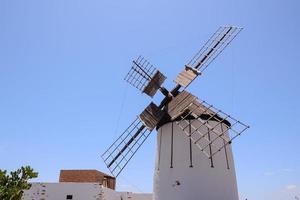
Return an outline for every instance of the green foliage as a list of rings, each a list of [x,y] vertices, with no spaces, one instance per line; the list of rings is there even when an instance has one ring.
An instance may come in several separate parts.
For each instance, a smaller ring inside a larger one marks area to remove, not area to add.
[[[38,173],[33,170],[30,166],[21,167],[21,168],[14,171],[13,171],[8,174],[6,170],[1,170],[0,168],[0,200],[20,200],[22,196],[23,192],[23,190],[30,189],[31,185],[27,181],[38,176]]]

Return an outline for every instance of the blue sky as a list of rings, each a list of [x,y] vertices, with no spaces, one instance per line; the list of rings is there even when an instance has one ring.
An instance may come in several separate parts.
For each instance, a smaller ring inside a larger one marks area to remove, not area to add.
[[[241,120],[251,125],[251,129],[233,144],[239,189],[242,198],[261,200],[271,200],[292,199],[296,195],[300,196],[300,166],[299,133],[300,119],[299,68],[300,2],[296,0],[252,0],[204,1],[188,0],[184,1],[150,0],[107,1],[95,0],[53,0],[49,1],[31,0],[24,1],[10,0],[0,0],[0,7],[0,135],[0,168],[11,170],[27,164],[35,168],[40,174],[38,181],[57,182],[60,169],[95,169],[107,171],[100,158],[101,154],[117,136],[142,110],[149,103],[150,99],[124,82],[123,79],[130,67],[132,59],[142,54],[169,77],[165,85],[168,89],[174,85],[172,81],[190,58],[219,26],[230,24],[246,28],[238,37],[188,90]],[[154,160],[155,131],[119,178],[118,189],[123,190],[129,189],[136,191],[151,192]],[[158,102],[162,96],[157,96],[154,101]]]

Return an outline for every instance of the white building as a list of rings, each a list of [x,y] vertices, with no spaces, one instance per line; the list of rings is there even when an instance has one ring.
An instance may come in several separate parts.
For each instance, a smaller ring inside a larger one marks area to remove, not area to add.
[[[113,189],[104,186],[102,182],[106,183],[110,181],[105,178],[107,175],[101,172],[94,170],[62,170],[60,176],[60,182],[56,183],[32,183],[31,189],[24,191],[23,195],[22,200],[152,200],[152,194],[147,194],[127,192],[118,192]],[[97,181],[94,180],[101,180],[101,182]],[[114,185],[109,185],[114,188]]]
[[[22,200],[152,200],[152,194],[143,194],[127,192],[118,192],[114,190],[105,187],[98,183],[33,183],[31,189],[24,191],[23,195]]]

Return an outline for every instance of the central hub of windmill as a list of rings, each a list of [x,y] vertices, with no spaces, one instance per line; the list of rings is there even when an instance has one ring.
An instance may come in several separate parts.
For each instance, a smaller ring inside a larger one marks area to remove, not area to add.
[[[162,86],[167,77],[141,56],[134,60],[131,69],[125,77],[126,81],[152,98],[159,91],[165,96],[158,106],[152,101],[144,110],[109,148],[102,155],[103,160],[113,175],[118,176],[148,137],[156,127],[157,133],[156,162],[154,176],[154,200],[193,200],[197,199],[212,200],[238,200],[238,196],[232,152],[230,142],[250,127],[186,91],[186,89],[228,45],[240,32],[242,28],[230,26],[219,28],[184,68],[175,79],[176,86],[170,91]]]

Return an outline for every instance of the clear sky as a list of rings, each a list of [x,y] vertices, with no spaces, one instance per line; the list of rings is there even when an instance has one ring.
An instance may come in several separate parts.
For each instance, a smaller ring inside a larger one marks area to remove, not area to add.
[[[288,200],[300,195],[300,152],[299,147],[300,107],[299,81],[300,5],[299,0],[212,0],[206,1],[194,0],[178,1],[156,0],[131,0],[123,1],[101,0],[25,0],[0,0],[0,9],[0,168],[12,170],[24,165],[30,165],[40,172],[37,181],[57,182],[60,169],[96,169],[108,172],[99,156],[109,145],[143,109],[151,99],[125,83],[123,79],[131,65],[131,61],[140,54],[144,56],[168,76],[166,87],[173,87],[172,81],[190,58],[219,26],[230,24],[246,28],[217,60],[192,85],[189,90],[201,98],[250,125],[252,129],[233,143],[239,191],[242,198],[246,197],[250,200]],[[155,131],[118,179],[118,189],[151,192],[154,160]],[[154,101],[161,100],[159,95]]]

